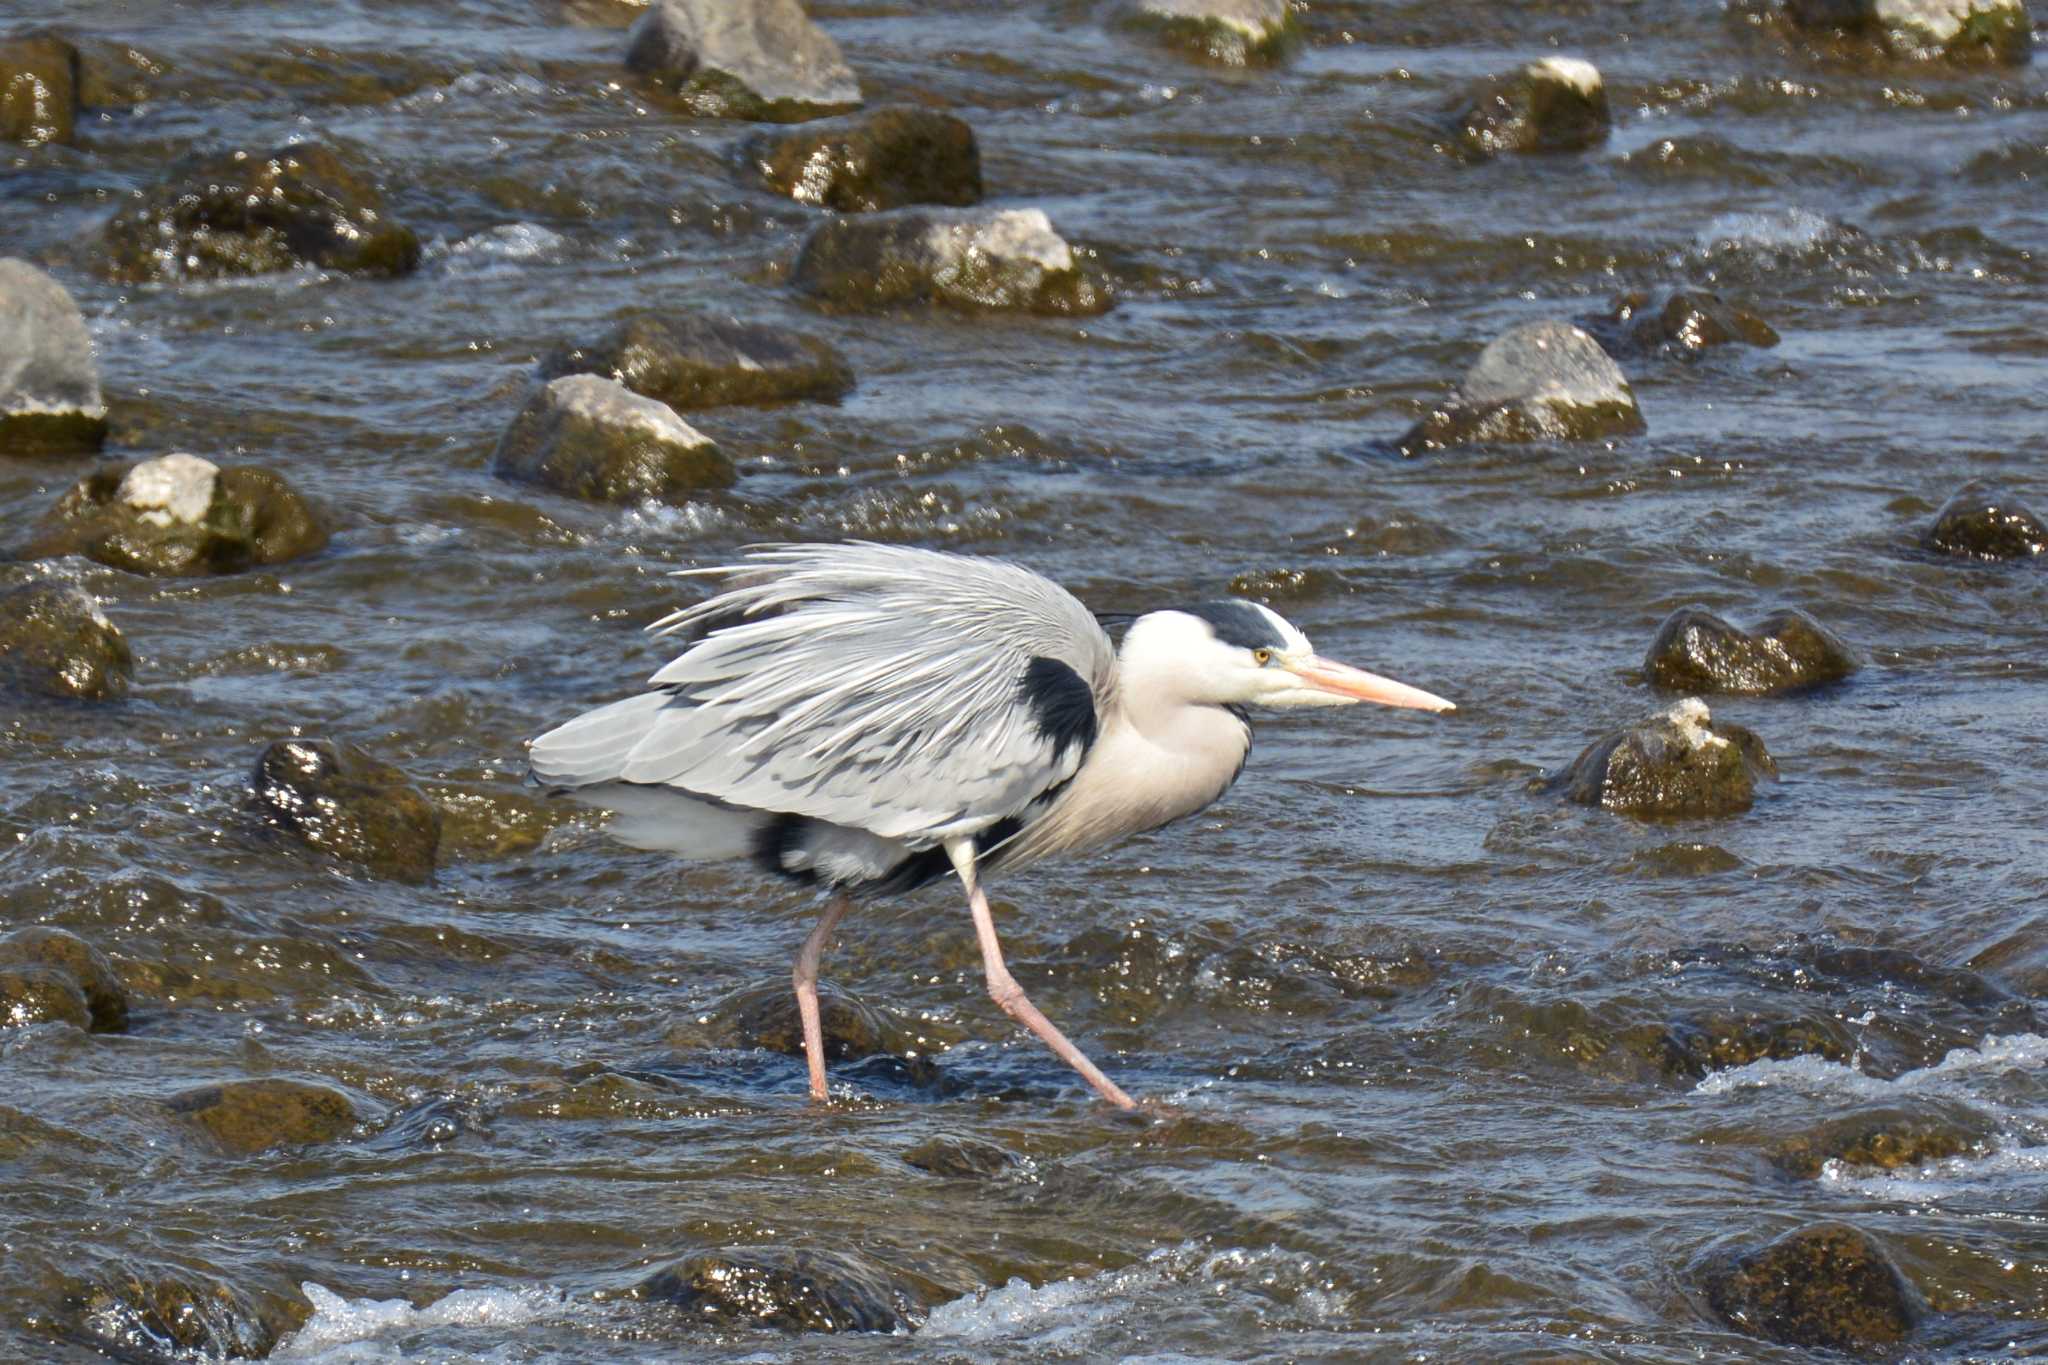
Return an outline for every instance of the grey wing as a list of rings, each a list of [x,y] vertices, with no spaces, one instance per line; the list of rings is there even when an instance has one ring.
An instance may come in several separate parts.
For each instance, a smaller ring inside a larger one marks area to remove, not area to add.
[[[608,781],[665,785],[737,807],[807,816],[921,846],[983,830],[1074,775],[1094,737],[1100,708],[1113,685],[1114,655],[1108,639],[1082,603],[1040,576],[1004,562],[898,547],[851,545],[765,547],[741,564],[703,572],[727,577],[726,591],[656,624],[659,633],[708,632],[651,678],[656,691],[584,715],[535,741],[531,761],[540,779],[572,787]]]

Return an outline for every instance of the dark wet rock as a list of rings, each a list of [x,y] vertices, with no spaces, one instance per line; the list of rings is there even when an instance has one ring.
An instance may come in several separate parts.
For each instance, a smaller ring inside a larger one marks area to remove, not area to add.
[[[909,1166],[943,1178],[962,1179],[993,1179],[1016,1168],[1021,1160],[1017,1155],[993,1144],[965,1138],[935,1137],[917,1145],[905,1153],[903,1159]]]
[[[1487,345],[1446,404],[1428,414],[1403,437],[1399,445],[1406,454],[1472,442],[1584,441],[1640,432],[1645,426],[1629,383],[1622,370],[1587,332],[1562,321],[1543,321],[1516,327]]]
[[[46,1022],[64,1022],[83,1030],[90,1027],[90,1011],[82,991],[68,975],[54,968],[30,965],[10,966],[0,965],[0,1027],[17,1027]]]
[[[71,1335],[103,1347],[112,1360],[156,1363],[179,1359],[227,1360],[267,1358],[286,1334],[302,1326],[311,1314],[311,1304],[284,1284],[251,1283],[246,1275],[231,1283],[202,1272],[176,1266],[117,1268],[76,1283],[68,1294],[76,1324]]]
[[[973,131],[965,121],[947,113],[910,106],[886,106],[856,116],[755,135],[744,144],[741,154],[771,189],[805,203],[845,212],[871,212],[918,204],[965,206],[979,203],[983,190],[979,150]]]
[[[105,437],[107,422],[90,335],[80,311],[68,292],[45,272],[18,258],[0,258],[0,455],[97,450]]]
[[[1713,721],[1705,703],[1690,697],[1668,710],[1609,734],[1589,745],[1565,772],[1542,785],[1572,801],[1646,818],[1700,818],[1735,814],[1750,808],[1759,779],[1776,776],[1777,768],[1760,739],[1743,727]]]
[[[1786,0],[1785,12],[1795,25],[1875,45],[1888,56],[1909,59],[1938,59],[2016,64],[2026,62],[2032,47],[2032,21],[2023,0]]]
[[[223,468],[191,454],[175,453],[151,461],[103,466],[80,481],[37,522],[18,557],[30,559],[79,554],[123,571],[156,576],[193,576],[228,573],[294,560],[325,546],[327,533],[311,507],[272,470],[251,466]]]
[[[791,277],[795,288],[829,303],[846,308],[872,308],[932,300],[971,310],[1006,310],[1053,314],[1098,314],[1112,306],[1106,288],[1089,274],[1040,209],[975,209],[950,211],[908,210],[836,220],[819,226],[805,242]]]
[[[1776,331],[1762,319],[1722,299],[1719,295],[1699,289],[1677,289],[1656,297],[1637,290],[1617,299],[1606,321],[1621,345],[1643,352],[1665,351],[1691,354],[1726,345],[1744,345],[1761,348],[1776,347],[1780,339]]]
[[[633,502],[649,498],[679,503],[702,491],[730,487],[737,475],[729,459],[708,439],[685,422],[665,403],[635,393],[616,381],[589,374],[573,374],[551,380],[523,408],[500,441],[492,466],[500,476],[542,485],[573,496],[609,502]]]
[[[91,109],[131,109],[160,96],[162,84],[172,69],[167,59],[160,54],[134,46],[128,42],[76,30],[70,35],[78,45],[80,56],[79,104]]]
[[[1754,1336],[1787,1345],[1852,1352],[1871,1352],[1898,1345],[1912,1332],[1923,1312],[1917,1295],[1882,1247],[1865,1233],[1844,1224],[1820,1224],[1793,1231],[1762,1248],[1729,1257],[1706,1268],[1705,1286],[1709,1304],[1727,1323]]]
[[[0,140],[34,144],[48,142],[69,143],[74,140],[79,104],[80,68],[79,53],[69,41],[51,34],[37,32],[0,40]]]
[[[1284,57],[1295,44],[1297,33],[1289,0],[1123,0],[1122,19],[1127,27],[1154,34],[1168,45],[1195,56],[1226,65],[1241,66],[1276,61]]]
[[[1981,1115],[1959,1104],[1908,1102],[1876,1107],[1828,1120],[1813,1130],[1778,1142],[1770,1152],[1774,1163],[1791,1174],[1811,1179],[1828,1163],[1892,1170],[1984,1150],[1995,1133],[1995,1125]]]
[[[124,696],[133,674],[133,655],[126,641],[89,593],[69,584],[34,581],[0,595],[0,689],[68,700],[108,700]]]
[[[1464,146],[1475,154],[1572,152],[1599,145],[1608,135],[1613,125],[1603,79],[1593,64],[1576,58],[1550,57],[1533,61],[1511,74],[1491,79],[1480,88],[1458,114],[1458,127]]]
[[[1805,612],[1787,608],[1769,614],[1746,632],[1699,606],[1688,606],[1673,613],[1660,627],[1646,654],[1644,674],[1656,686],[1678,691],[1762,695],[1790,692],[1837,681],[1854,673],[1859,665],[1846,644]]]
[[[1785,1061],[1800,1057],[1816,1057],[1833,1062],[1846,1062],[1856,1054],[1858,1040],[1839,1019],[1823,1016],[1783,1018],[1752,1014],[1729,1013],[1700,1016],[1674,1022],[1655,1034],[1646,1050],[1667,1076],[1695,1082],[1711,1073],[1746,1066],[1759,1061]]]
[[[292,834],[328,854],[361,865],[378,876],[419,883],[433,876],[442,820],[439,810],[397,769],[374,759],[354,745],[313,738],[274,742],[261,754],[252,776],[254,810],[267,826]]]
[[[641,316],[622,323],[596,342],[558,352],[543,367],[548,378],[578,373],[599,375],[680,411],[729,404],[769,403],[805,399],[835,401],[853,387],[852,371],[832,346],[792,330],[699,314]]]
[[[1971,481],[1945,503],[1922,540],[1927,548],[1946,554],[1988,560],[2025,560],[2048,553],[2048,525],[2005,490],[1985,481]]]
[[[417,235],[387,215],[382,197],[369,177],[335,149],[316,143],[299,143],[259,155],[243,151],[187,163],[118,212],[105,228],[100,268],[111,278],[123,281],[260,274],[308,265],[349,272],[399,276],[416,268],[421,254]]]
[[[795,122],[844,111],[861,103],[859,84],[833,40],[805,14],[798,0],[656,0],[630,33],[626,67],[679,96],[695,114],[780,122]]]
[[[123,1032],[128,1027],[129,1009],[126,994],[119,977],[106,957],[90,944],[69,931],[47,926],[28,926],[0,938],[0,965],[48,969],[63,976],[76,987],[87,1008],[92,1032]]]
[[[281,1146],[306,1146],[329,1142],[350,1132],[360,1119],[348,1097],[325,1085],[286,1079],[260,1079],[205,1086],[180,1093],[167,1101],[171,1110],[202,1129],[219,1147],[232,1154],[247,1155]]]
[[[735,1247],[693,1255],[645,1279],[633,1292],[642,1299],[669,1303],[691,1318],[718,1325],[767,1326],[815,1332],[898,1332],[914,1326],[921,1309],[910,1289],[885,1269],[851,1253],[772,1246]]]

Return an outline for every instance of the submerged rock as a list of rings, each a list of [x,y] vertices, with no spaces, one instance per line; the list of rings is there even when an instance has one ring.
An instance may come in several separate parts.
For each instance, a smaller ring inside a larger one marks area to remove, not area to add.
[[[1294,44],[1296,33],[1289,0],[1123,0],[1122,18],[1127,27],[1156,34],[1164,43],[1198,57],[1227,65],[1240,66],[1280,60]]]
[[[871,212],[918,204],[965,206],[979,203],[983,190],[978,144],[970,125],[955,116],[938,111],[899,105],[879,108],[857,116],[755,135],[742,147],[742,155],[769,188],[805,203],[845,212]]]
[[[1845,643],[1803,611],[1788,608],[1771,613],[1746,632],[1697,605],[1675,611],[1659,628],[1644,661],[1644,673],[1654,685],[1678,691],[1763,695],[1793,691],[1840,680],[1856,671],[1857,662]]]
[[[206,1086],[183,1092],[169,1099],[169,1109],[202,1129],[219,1147],[234,1155],[247,1155],[280,1146],[306,1146],[329,1142],[350,1132],[359,1120],[352,1102],[344,1095],[328,1086],[286,1079],[261,1079]]]
[[[19,557],[36,559],[77,553],[112,567],[149,576],[192,576],[238,572],[254,566],[282,563],[314,552],[326,545],[326,531],[309,505],[274,472],[258,467],[222,468],[191,454],[175,453],[152,461],[105,466],[80,481],[38,521]]]
[[[1587,332],[1562,321],[1543,321],[1516,327],[1487,345],[1445,406],[1429,413],[1402,438],[1400,446],[1405,455],[1471,442],[1583,441],[1639,432],[1646,427],[1624,372]]]
[[[246,1274],[231,1283],[180,1266],[123,1267],[78,1283],[67,1296],[78,1317],[76,1337],[106,1342],[108,1359],[151,1363],[176,1359],[230,1360],[268,1358],[286,1334],[303,1325],[312,1311],[307,1299],[282,1285],[251,1284]]]
[[[124,696],[133,674],[133,655],[122,634],[102,612],[92,595],[73,585],[35,581],[0,595],[0,688],[67,700],[108,700]]]
[[[717,447],[660,401],[636,394],[615,381],[586,373],[554,378],[533,397],[509,426],[494,455],[493,470],[503,477],[539,484],[573,496],[609,502],[633,502],[651,498],[680,504],[701,491],[728,487],[737,479],[733,465]]]
[[[1655,1034],[1646,1050],[1666,1075],[1695,1082],[1714,1072],[1746,1066],[1759,1061],[1815,1057],[1844,1064],[1856,1053],[1859,1040],[1838,1018],[1822,1015],[1782,1018],[1743,1014],[1716,1013],[1676,1020]]]
[[[1707,706],[1696,698],[1688,698],[1669,710],[1604,736],[1586,748],[1564,773],[1542,785],[1574,802],[1647,818],[1712,817],[1738,813],[1751,807],[1758,779],[1776,776],[1777,768],[1760,739],[1743,727],[1713,722]]]
[[[16,258],[0,258],[0,455],[97,450],[102,443],[108,426],[90,334],[76,303],[62,286],[37,267]]]
[[[1772,1161],[1787,1173],[1806,1178],[1816,1177],[1829,1162],[1889,1171],[1982,1150],[1995,1134],[1993,1122],[1959,1104],[1924,1101],[1907,1101],[1863,1110],[1824,1122],[1811,1132],[1781,1141],[1771,1150]]]
[[[1068,243],[1057,234],[1041,209],[945,211],[909,210],[837,220],[819,226],[805,243],[793,271],[792,284],[803,292],[844,308],[872,308],[930,300],[969,310],[1008,310],[1052,314],[1098,314],[1112,306],[1107,290],[1084,271]]]
[[[992,1179],[1007,1173],[1021,1164],[1021,1157],[1001,1147],[973,1139],[942,1136],[928,1139],[905,1152],[902,1158],[907,1165],[935,1176],[952,1179]]]
[[[597,341],[556,353],[543,368],[548,378],[577,373],[598,375],[675,409],[693,409],[729,404],[778,402],[804,399],[837,400],[853,386],[851,370],[831,345],[791,330],[698,314],[640,316],[621,324]]]
[[[626,67],[681,97],[694,114],[780,122],[795,122],[843,111],[861,103],[859,84],[834,41],[806,15],[797,0],[656,0],[630,33]]]
[[[1922,540],[1927,548],[1950,555],[1988,560],[2025,560],[2048,553],[2048,525],[2004,489],[1983,481],[1971,481],[1945,503]]]
[[[1844,1224],[1821,1224],[1795,1230],[1760,1249],[1742,1253],[1707,1268],[1705,1289],[1712,1309],[1733,1326],[1752,1335],[1786,1345],[1851,1352],[1871,1352],[1902,1343],[1923,1314],[1916,1294],[1874,1238]]]
[[[315,143],[298,143],[260,155],[239,151],[186,164],[169,179],[119,211],[104,229],[101,269],[111,278],[124,281],[261,274],[306,265],[351,272],[400,276],[417,267],[421,246],[414,232],[388,217],[375,184],[334,149]]]
[[[1800,28],[1837,32],[1852,39],[1872,43],[1888,55],[1901,58],[2022,63],[2028,59],[2032,41],[2032,21],[2023,0],[1786,0],[1785,13]]]
[[[80,988],[65,973],[46,967],[29,965],[13,966],[0,965],[0,1027],[18,1027],[47,1022],[63,1022],[83,1030],[90,1026],[90,1011]]]
[[[1767,322],[1710,292],[1696,289],[1678,289],[1659,296],[1637,291],[1618,298],[1606,322],[1612,325],[1621,343],[1641,352],[1669,351],[1691,354],[1726,344],[1766,348],[1778,345],[1780,337]]]
[[[79,107],[80,63],[78,51],[69,41],[46,32],[0,39],[0,140],[34,144],[47,142],[72,143]]]
[[[1611,131],[1612,119],[1601,73],[1590,63],[1577,58],[1549,57],[1530,62],[1512,74],[1494,78],[1483,85],[1458,114],[1458,128],[1467,150],[1488,157],[1504,152],[1533,153],[1578,151],[1601,144]]]
[[[750,1246],[700,1253],[680,1261],[642,1281],[633,1292],[638,1298],[669,1303],[690,1317],[715,1325],[764,1326],[815,1332],[900,1332],[913,1328],[920,1307],[911,1291],[884,1269],[852,1253],[770,1246]]]
[[[330,855],[363,866],[376,875],[418,883],[432,877],[440,838],[441,813],[398,769],[375,760],[354,745],[318,739],[297,739],[272,743],[260,756],[252,777],[255,810],[266,826],[290,833]]]
[[[68,931],[48,926],[28,926],[0,938],[0,965],[48,970],[62,977],[77,990],[87,1009],[89,1028],[96,1032],[125,1032],[129,1017],[128,1001],[119,977],[107,959],[89,943]]]

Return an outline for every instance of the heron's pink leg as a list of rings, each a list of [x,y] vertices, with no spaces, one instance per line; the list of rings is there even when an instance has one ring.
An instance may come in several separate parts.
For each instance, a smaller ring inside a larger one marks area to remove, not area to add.
[[[1032,1031],[1094,1088],[1105,1099],[1123,1109],[1135,1109],[1136,1103],[1084,1055],[1031,1002],[1006,967],[988,903],[978,884],[970,882],[968,887],[971,906],[982,952],[988,987],[992,998],[1006,1013]]]
[[[843,894],[833,894],[821,918],[799,951],[794,967],[793,978],[801,1021],[804,1049],[808,1067],[810,1099],[822,1103],[828,1099],[819,1002],[816,985],[820,957],[833,929],[850,907],[850,901]]]

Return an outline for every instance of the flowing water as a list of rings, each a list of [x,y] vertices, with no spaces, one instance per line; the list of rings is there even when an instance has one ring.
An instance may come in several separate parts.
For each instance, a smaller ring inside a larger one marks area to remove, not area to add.
[[[1700,1287],[1715,1255],[1833,1219],[1878,1238],[1927,1303],[1914,1353],[1992,1359],[2048,1350],[2048,569],[1942,560],[1917,545],[1939,502],[1976,476],[2048,505],[2048,66],[1952,69],[1819,57],[1719,3],[1310,2],[1292,60],[1250,73],[1196,65],[1113,29],[1081,1],[814,4],[876,102],[948,105],[977,129],[993,202],[1040,206],[1113,282],[1119,306],[1092,320],[821,313],[781,284],[814,211],[745,184],[730,153],[744,126],[688,119],[640,97],[617,68],[630,8],[503,1],[65,0],[62,23],[151,55],[157,94],[0,169],[0,244],[54,268],[91,321],[123,459],[180,449],[277,468],[328,511],[337,535],[319,557],[227,578],[147,580],[78,561],[0,567],[0,586],[52,572],[97,593],[139,657],[131,698],[101,708],[10,702],[0,729],[0,926],[62,925],[111,955],[135,1010],[125,1035],[40,1024],[0,1036],[0,1357],[152,1360],[251,1349],[309,1361],[1021,1358],[1800,1360],[1715,1318]],[[1114,612],[1242,593],[1272,602],[1329,653],[1455,698],[1455,716],[1359,709],[1263,720],[1243,780],[1198,819],[996,885],[997,915],[1026,989],[1127,1087],[1170,1106],[1144,1118],[1110,1113],[985,998],[965,904],[945,886],[852,917],[826,959],[826,982],[880,1012],[894,1051],[834,1064],[835,1105],[806,1105],[801,1059],[757,1046],[732,1020],[781,989],[815,903],[740,866],[689,867],[607,845],[592,819],[521,786],[523,739],[634,686],[665,658],[638,630],[692,591],[663,576],[759,541],[851,536],[1015,557]],[[743,467],[737,488],[678,509],[584,504],[493,478],[489,454],[549,349],[644,308],[717,309],[829,339],[859,376],[846,401],[691,414]],[[97,224],[183,153],[319,136],[356,149],[428,245],[422,270],[399,281],[298,272],[227,283],[110,286],[86,268]],[[1794,604],[1850,640],[1863,671],[1815,695],[1710,702],[1763,737],[1783,770],[1745,816],[1660,825],[1567,805],[1530,788],[1603,730],[1668,702],[1637,671],[1658,622],[1691,601],[1743,621]],[[1509,325],[1602,313],[1624,289],[1715,288],[1776,325],[1779,347],[1626,359],[1648,432],[1590,446],[1473,446],[1404,460],[1391,443]],[[244,806],[256,753],[290,735],[345,737],[404,769],[447,812],[440,870],[425,886],[379,880],[258,833]],[[914,1332],[831,1338],[711,1322],[627,1291],[687,1255],[766,1246],[824,1252],[904,1284]],[[1452,154],[1443,116],[1475,78],[1554,51],[1590,57],[1608,78],[1617,128],[1593,153],[1477,162]],[[321,1081],[351,1098],[361,1122],[336,1141],[230,1156],[164,1104],[195,1085],[264,1077]],[[1785,1148],[1876,1107],[1943,1115],[1956,1149],[1923,1164],[1787,1163]],[[90,462],[0,460],[0,542],[11,544]],[[172,1345],[149,1305],[182,1285],[204,1329]],[[0,21],[49,21],[46,4],[0,0]]]

